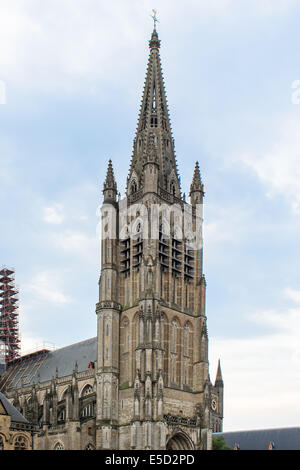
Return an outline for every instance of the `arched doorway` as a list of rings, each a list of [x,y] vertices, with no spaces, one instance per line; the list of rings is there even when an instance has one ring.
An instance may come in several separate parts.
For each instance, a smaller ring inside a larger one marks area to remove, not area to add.
[[[191,440],[188,436],[181,432],[174,434],[168,441],[166,446],[166,450],[193,450],[194,448],[193,444]]]

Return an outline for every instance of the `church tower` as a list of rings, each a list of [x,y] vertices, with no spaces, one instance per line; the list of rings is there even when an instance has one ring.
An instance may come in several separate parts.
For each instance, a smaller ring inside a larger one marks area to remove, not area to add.
[[[127,182],[125,199],[119,198],[112,164],[109,160],[103,192],[104,200],[102,212],[101,273],[99,284],[99,301],[96,307],[98,327],[96,446],[100,449],[211,449],[212,431],[221,431],[223,414],[223,384],[220,363],[214,387],[209,378],[208,345],[205,305],[206,280],[203,273],[202,214],[204,191],[198,161],[195,167],[189,195],[190,203],[186,201],[181,189],[159,52],[160,41],[155,27],[149,44],[150,52],[142,100]]]

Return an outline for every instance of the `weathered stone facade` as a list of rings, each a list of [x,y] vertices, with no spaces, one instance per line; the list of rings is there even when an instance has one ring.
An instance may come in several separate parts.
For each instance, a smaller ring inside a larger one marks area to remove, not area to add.
[[[111,162],[109,162],[104,188],[102,248],[102,266],[97,307],[98,323],[97,396],[97,447],[127,449],[211,448],[211,430],[221,430],[223,413],[223,383],[219,364],[216,385],[211,385],[208,369],[208,340],[205,309],[205,294],[206,284],[202,268],[203,253],[201,242],[194,248],[187,240],[187,231],[201,231],[204,190],[197,162],[190,190],[190,205],[181,193],[159,54],[160,41],[154,29],[150,43],[150,54],[141,107],[127,184],[126,199],[118,198],[117,187]],[[189,213],[189,225],[183,227],[183,236],[178,235],[179,219]],[[158,212],[153,216],[154,207]]]
[[[5,389],[6,396],[12,403],[34,426],[36,431],[34,435],[34,448],[39,450],[82,449],[96,450],[96,429],[95,424],[96,402],[96,371],[95,364],[97,353],[97,338],[93,338],[52,352],[48,351],[41,351],[16,359],[7,371],[0,379],[0,388]]]
[[[98,326],[97,337],[97,352],[85,343],[73,345],[72,354],[61,350],[42,359],[27,381],[14,380],[13,364],[1,383],[14,403],[40,430],[35,444],[41,449],[211,449],[212,431],[222,431],[223,407],[223,383],[219,364],[215,385],[211,383],[209,375],[208,342],[205,307],[206,283],[202,268],[203,252],[201,243],[193,246],[190,234],[201,235],[204,189],[197,162],[190,190],[190,204],[181,191],[159,53],[160,43],[155,29],[150,42],[150,53],[142,102],[129,173],[125,198],[120,198],[111,162],[109,162],[104,188],[101,258],[101,274],[99,282],[99,301],[96,308]],[[188,223],[180,230],[179,219],[186,214]],[[57,367],[55,375],[52,367],[57,361]]]

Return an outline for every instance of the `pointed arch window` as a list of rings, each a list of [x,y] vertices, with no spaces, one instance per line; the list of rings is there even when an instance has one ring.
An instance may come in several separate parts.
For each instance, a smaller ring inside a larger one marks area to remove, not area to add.
[[[60,409],[58,413],[57,419],[58,423],[64,423],[66,418],[66,411],[65,407],[64,407]]]
[[[24,436],[17,436],[14,443],[14,449],[17,450],[27,450],[27,441]]]
[[[85,448],[85,450],[95,450],[95,448],[92,444],[88,444]]]
[[[131,183],[131,194],[133,194],[137,192],[137,183],[134,179]]]
[[[152,107],[152,111],[156,111],[156,92],[155,83],[154,85],[153,92]]]
[[[170,191],[173,196],[176,196],[176,187],[174,181],[172,181],[170,185]]]
[[[54,448],[54,450],[65,450],[63,444],[60,442],[56,444]]]
[[[93,394],[93,388],[92,386],[88,384],[89,385],[86,385],[83,389],[81,396],[86,396],[91,394],[92,392]]]
[[[92,403],[90,403],[83,408],[81,412],[81,418],[92,417],[94,414],[94,404]]]
[[[151,127],[157,127],[158,125],[158,120],[156,116],[152,116],[151,119]]]
[[[2,436],[0,436],[0,451],[3,450],[4,450],[4,442]]]

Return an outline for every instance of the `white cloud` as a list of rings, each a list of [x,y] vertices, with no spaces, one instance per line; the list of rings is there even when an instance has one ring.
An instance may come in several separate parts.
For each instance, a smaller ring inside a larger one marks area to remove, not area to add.
[[[210,343],[211,351],[211,363],[215,366],[220,356],[223,374],[225,395],[225,408],[224,430],[252,429],[259,428],[299,425],[300,413],[299,395],[300,379],[299,365],[300,355],[300,307],[279,311],[272,310],[259,313],[251,318],[259,326],[267,327],[271,332],[251,337],[237,338],[212,338]],[[299,303],[299,291],[296,298]],[[291,290],[287,292],[296,292]]]
[[[26,293],[31,295],[33,299],[40,301],[45,301],[56,304],[66,304],[72,302],[71,298],[63,293],[61,286],[61,282],[56,272],[45,271],[38,274],[28,283],[23,285],[23,291]]]
[[[36,351],[43,349],[54,350],[56,346],[52,343],[43,340],[42,338],[38,337],[34,337],[29,334],[25,332],[20,334],[21,343],[21,355],[25,355],[30,353]]]
[[[63,212],[63,205],[58,203],[51,206],[53,207],[48,207],[44,208],[44,213],[43,220],[48,223],[53,224],[61,224],[64,220],[65,218]]]
[[[300,116],[296,114],[284,117],[281,122],[271,145],[269,149],[263,153],[255,152],[251,152],[244,154],[240,157],[243,162],[254,170],[260,180],[265,184],[267,196],[272,197],[279,194],[286,198],[290,203],[293,210],[298,213],[300,212],[300,167],[299,163],[300,155],[300,135],[299,131],[300,121]]]
[[[79,87],[76,81],[83,77],[89,80],[93,77],[92,85],[85,83],[87,93],[95,89],[93,82],[104,76],[114,79],[116,75],[116,66],[130,70],[134,64],[128,61],[128,52],[131,47],[137,55],[136,45],[145,39],[145,31],[151,31],[151,21],[149,17],[153,6],[149,0],[128,1],[116,0],[112,3],[95,0],[53,0],[48,3],[35,0],[21,0],[14,2],[3,0],[1,4],[0,31],[1,50],[0,69],[4,76],[0,78],[9,82],[15,82],[32,89],[63,88],[71,91]],[[182,4],[177,4],[175,10],[173,0],[160,1],[159,14],[164,30],[173,29],[182,24],[192,24],[207,20],[218,21],[230,25],[248,21],[248,15],[244,13],[249,10],[254,29],[257,19],[274,20],[274,15],[281,15],[295,5],[296,0],[250,0],[243,2],[243,8],[234,0],[212,0],[208,2],[199,2],[199,0],[188,0]]]
[[[135,21],[136,29],[130,27],[128,7],[125,2],[117,2],[118,6],[112,8],[110,4],[93,0],[84,1],[80,0],[66,0],[60,1],[54,0],[49,4],[41,4],[35,0],[21,0],[17,2],[5,2],[1,7],[0,30],[0,39],[3,46],[1,50],[0,67],[8,81],[20,83],[29,88],[67,88],[72,91],[77,85],[70,78],[77,79],[83,76],[102,77],[111,67],[111,63],[116,63],[115,53],[123,63],[126,59],[122,50],[126,38],[127,45],[138,36],[139,22]]]
[[[290,299],[296,303],[300,304],[300,292],[299,290],[295,290],[290,288],[286,288],[285,291],[285,293],[286,297]]]
[[[98,240],[96,235],[93,237],[82,232],[73,230],[66,230],[59,233],[53,234],[52,241],[55,247],[59,248],[67,254],[71,254],[73,256],[80,257],[84,258],[87,262],[93,261],[97,264],[99,262],[97,258],[97,253],[100,253],[100,240]]]
[[[245,236],[249,237],[249,226],[251,223],[251,209],[235,203],[230,205],[216,205],[216,204],[206,207],[205,209],[211,216],[209,220],[205,220],[203,226],[203,238],[206,249],[217,248],[224,249],[223,243],[241,243]]]

